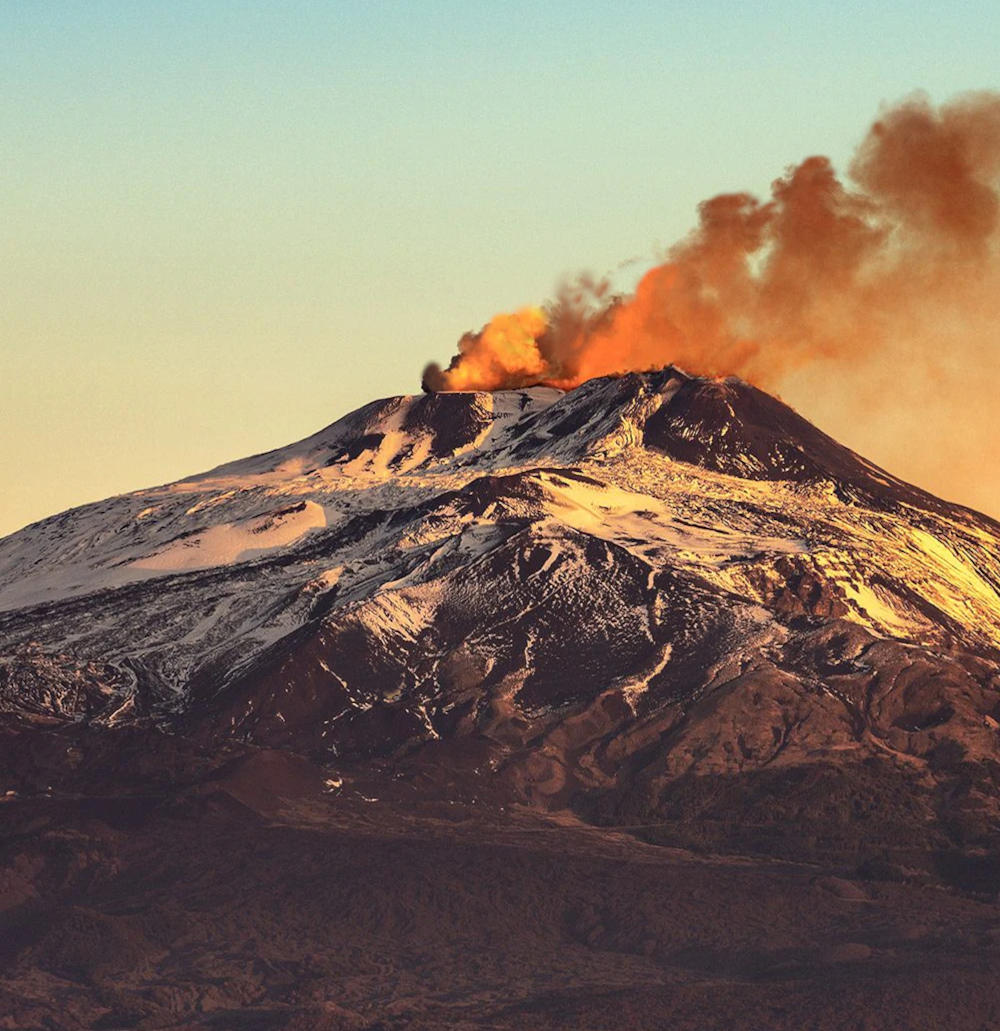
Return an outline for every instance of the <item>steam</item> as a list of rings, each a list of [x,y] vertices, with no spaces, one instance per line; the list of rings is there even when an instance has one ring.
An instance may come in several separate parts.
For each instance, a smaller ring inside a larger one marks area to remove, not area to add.
[[[938,107],[919,94],[885,110],[865,135],[842,181],[826,157],[809,157],[776,180],[766,201],[747,193],[723,194],[701,203],[696,231],[670,249],[665,262],[645,273],[632,297],[608,297],[607,284],[585,278],[562,291],[547,307],[494,318],[480,333],[465,335],[447,370],[430,365],[423,376],[426,390],[494,390],[542,383],[569,389],[594,376],[652,369],[672,362],[693,373],[740,376],[772,391],[779,389],[814,418],[824,410],[824,428],[850,436],[862,407],[883,435],[874,457],[888,465],[900,456],[914,476],[903,433],[907,420],[871,418],[884,405],[913,412],[937,395],[943,432],[964,415],[940,406],[940,387],[964,391],[968,410],[990,417],[994,388],[985,397],[974,373],[998,365],[1000,330],[1000,93],[968,93]],[[837,377],[850,382],[850,392],[830,389]],[[918,478],[938,480],[926,460]]]

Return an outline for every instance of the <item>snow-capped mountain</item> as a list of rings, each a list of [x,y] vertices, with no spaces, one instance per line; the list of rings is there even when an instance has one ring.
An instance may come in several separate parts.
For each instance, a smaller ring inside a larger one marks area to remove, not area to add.
[[[934,767],[946,755],[1000,759],[1000,526],[911,487],[837,444],[784,405],[742,381],[693,378],[671,366],[659,372],[593,380],[568,394],[549,388],[395,397],[367,405],[299,443],[173,483],[65,512],[0,541],[0,705],[31,720],[87,720],[114,726],[150,720],[203,739],[233,738],[305,753],[331,769],[376,758],[472,748],[477,766],[519,797],[550,805],[584,798],[618,813],[660,807],[677,777],[851,760]]]

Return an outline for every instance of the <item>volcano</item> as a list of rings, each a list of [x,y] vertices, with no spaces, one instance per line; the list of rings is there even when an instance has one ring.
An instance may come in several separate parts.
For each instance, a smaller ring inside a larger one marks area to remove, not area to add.
[[[1000,1026],[1000,735],[1000,524],[910,486],[840,445],[775,398],[738,379],[704,379],[673,368],[591,380],[569,393],[550,388],[428,394],[375,401],[294,445],[46,519],[0,541],[0,698],[4,976],[0,1005],[17,1027],[504,1028],[927,1028]]]

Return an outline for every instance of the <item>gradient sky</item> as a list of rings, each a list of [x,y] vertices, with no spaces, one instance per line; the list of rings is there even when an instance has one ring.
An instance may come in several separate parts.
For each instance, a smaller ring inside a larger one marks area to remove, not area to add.
[[[545,300],[561,277],[585,269],[601,273],[638,258],[620,277],[626,281],[694,224],[697,201],[724,190],[764,191],[785,166],[818,151],[842,167],[881,104],[924,88],[937,102],[966,89],[1000,85],[1000,7],[994,1],[951,4],[816,2],[563,3],[394,2],[5,0],[0,6],[0,117],[6,149],[0,168],[0,535],[72,505],[171,479],[300,438],[372,398],[416,390],[425,361],[448,359],[461,332],[481,325],[495,312]]]

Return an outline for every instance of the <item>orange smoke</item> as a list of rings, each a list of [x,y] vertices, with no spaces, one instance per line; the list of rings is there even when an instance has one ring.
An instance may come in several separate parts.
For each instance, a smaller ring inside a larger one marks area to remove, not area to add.
[[[959,325],[975,312],[977,356],[981,357],[982,331],[1000,313],[998,223],[1000,216],[1000,94],[967,94],[937,108],[920,95],[891,108],[872,126],[853,158],[846,186],[825,157],[810,157],[775,180],[767,202],[748,194],[721,195],[700,204],[698,229],[670,250],[667,261],[645,274],[632,297],[607,300],[602,286],[586,280],[547,307],[495,318],[482,332],[465,336],[447,369],[428,366],[423,383],[431,390],[491,390],[543,383],[569,388],[595,376],[645,370],[673,363],[695,373],[736,374],[772,389],[817,361],[846,359],[866,363],[879,348],[899,359],[934,364],[941,357],[935,327]]]
[[[545,312],[538,307],[526,307],[516,313],[496,315],[479,333],[464,335],[459,343],[459,352],[446,374],[431,366],[424,376],[446,376],[448,386],[435,388],[455,391],[489,389],[499,389],[508,384],[537,384],[547,376],[547,365],[539,348],[539,340],[547,330],[548,322]]]

